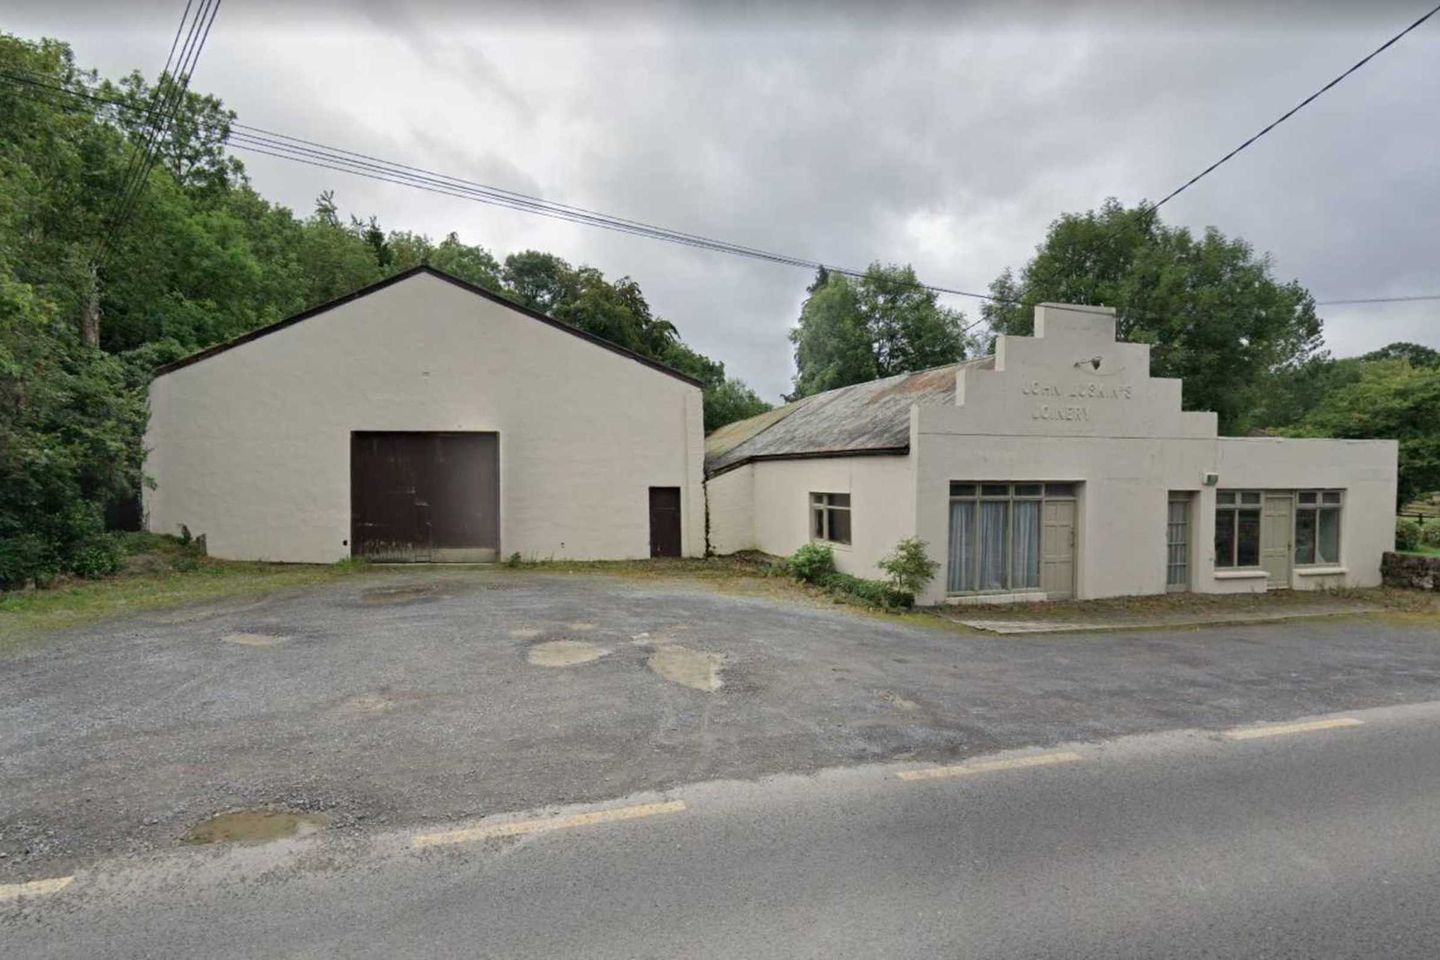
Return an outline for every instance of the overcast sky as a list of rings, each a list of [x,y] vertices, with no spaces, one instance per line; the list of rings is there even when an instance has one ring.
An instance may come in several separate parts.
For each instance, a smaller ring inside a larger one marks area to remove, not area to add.
[[[192,87],[221,97],[247,123],[677,229],[849,267],[880,260],[912,263],[925,282],[980,291],[1007,265],[1021,267],[1057,214],[1093,208],[1113,194],[1128,203],[1164,195],[1422,14],[1430,2],[1276,2],[1257,12],[1240,3],[965,4],[803,4],[778,15],[766,4],[275,3],[265,0],[224,0]],[[1440,16],[1163,209],[1167,221],[1239,235],[1272,256],[1279,279],[1298,279],[1322,299],[1440,292]],[[438,237],[452,231],[500,256],[530,246],[639,280],[656,312],[676,323],[685,339],[774,400],[789,386],[793,367],[787,337],[811,276],[805,271],[649,241],[241,153],[260,193],[306,214],[321,189],[333,188],[343,211]],[[184,3],[11,0],[0,29],[69,40],[80,62],[112,77],[136,67],[153,76],[164,60]],[[1440,347],[1440,302],[1321,308],[1330,350],[1349,356],[1401,338]],[[977,302],[949,298],[974,319]]]

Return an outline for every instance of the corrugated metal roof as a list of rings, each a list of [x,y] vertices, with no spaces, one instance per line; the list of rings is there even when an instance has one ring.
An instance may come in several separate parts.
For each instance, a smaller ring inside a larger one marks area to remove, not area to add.
[[[758,416],[719,428],[706,437],[705,466],[707,474],[714,474],[752,459],[873,453],[909,448],[909,408],[916,404],[954,404],[956,372],[963,366],[980,367],[993,365],[993,357],[987,357],[849,386],[806,397]]]

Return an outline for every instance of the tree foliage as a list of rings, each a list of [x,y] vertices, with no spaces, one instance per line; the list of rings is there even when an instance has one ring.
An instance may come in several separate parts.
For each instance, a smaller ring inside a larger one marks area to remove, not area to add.
[[[1152,374],[1183,379],[1186,408],[1217,411],[1222,432],[1241,432],[1253,425],[1246,416],[1274,375],[1303,364],[1321,349],[1321,327],[1311,295],[1297,282],[1282,283],[1273,278],[1269,257],[1255,255],[1249,244],[1209,228],[1198,238],[1186,229],[1166,226],[1148,207],[1126,208],[1111,198],[1098,211],[1060,216],[1018,277],[1008,269],[990,285],[995,300],[981,308],[994,333],[1029,334],[1033,328],[1033,305],[1044,301],[1113,306],[1117,311],[1117,333],[1121,339],[1152,344]]]
[[[1391,438],[1399,441],[1399,466],[1398,499],[1402,504],[1422,493],[1440,490],[1440,366],[1415,366],[1403,358],[1350,361],[1354,377],[1323,395],[1312,409],[1285,432],[1301,436],[1328,436],[1346,438]]]
[[[333,192],[322,192],[310,214],[301,216],[258,195],[226,145],[234,115],[215,97],[187,91],[123,230],[113,229],[117,199],[144,141],[155,103],[178,92],[167,75],[152,84],[136,72],[112,83],[77,67],[68,45],[52,40],[33,42],[0,33],[0,70],[71,91],[69,96],[0,78],[0,358],[0,590],[70,572],[104,572],[114,554],[101,526],[106,506],[139,493],[146,390],[154,366],[279,320],[418,264],[428,264],[703,380],[707,430],[766,408],[751,390],[725,374],[724,366],[686,346],[673,324],[654,314],[634,279],[607,280],[599,270],[534,250],[513,254],[502,262],[482,246],[384,228],[375,218],[343,217]],[[98,350],[81,341],[81,320],[90,305],[98,306]],[[90,266],[103,241],[107,254],[96,273]]]
[[[938,304],[937,294],[919,285],[912,267],[876,263],[857,279],[821,270],[809,291],[797,325],[791,332],[796,369],[794,398],[873,379],[930,368],[963,359],[969,346],[964,335],[964,314]]]

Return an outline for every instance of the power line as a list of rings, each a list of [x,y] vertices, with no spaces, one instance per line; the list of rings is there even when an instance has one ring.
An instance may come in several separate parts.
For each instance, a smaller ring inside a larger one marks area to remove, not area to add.
[[[675,230],[472,181],[242,123],[230,123],[229,145],[254,153],[452,197],[652,239],[795,267],[828,271],[854,277],[863,276],[863,271],[836,267],[812,259],[782,254]],[[0,70],[0,78],[38,89],[133,112],[144,109],[127,101],[80,91]],[[909,281],[891,281],[928,290],[1013,306],[1032,306],[1036,303]],[[1440,299],[1440,294],[1409,297],[1368,298],[1318,301],[1316,305],[1331,305]],[[963,334],[986,320],[983,316],[960,328]],[[1144,311],[1128,310],[1129,316],[1146,316]]]
[[[1440,10],[1439,4],[1411,24],[1285,113],[1215,162],[1172,191],[1148,209],[1155,210],[1228,161],[1362,67],[1375,57],[1425,22]]]
[[[1440,300],[1440,294],[1427,294],[1421,295],[1344,299],[1339,299],[1316,301],[1316,305],[1378,304],[1383,303],[1414,302]]]
[[[98,264],[104,262],[114,241],[123,229],[137,202],[159,157],[159,148],[177,116],[186,96],[191,75],[206,42],[222,0],[201,0],[188,29],[173,73],[170,69],[176,43],[190,13],[193,0],[187,0],[180,25],[156,89],[156,96],[159,100],[158,118],[153,110],[147,114],[147,131],[142,152],[143,160],[132,176],[123,181],[120,195],[108,229],[101,237],[92,260]],[[168,90],[165,86],[167,76],[170,82]]]

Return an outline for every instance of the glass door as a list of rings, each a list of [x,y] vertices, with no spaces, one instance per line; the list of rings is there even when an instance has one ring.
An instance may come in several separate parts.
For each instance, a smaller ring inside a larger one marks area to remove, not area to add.
[[[1190,541],[1190,495],[1172,493],[1168,501],[1167,532],[1167,592],[1188,592],[1190,581],[1189,571]]]

